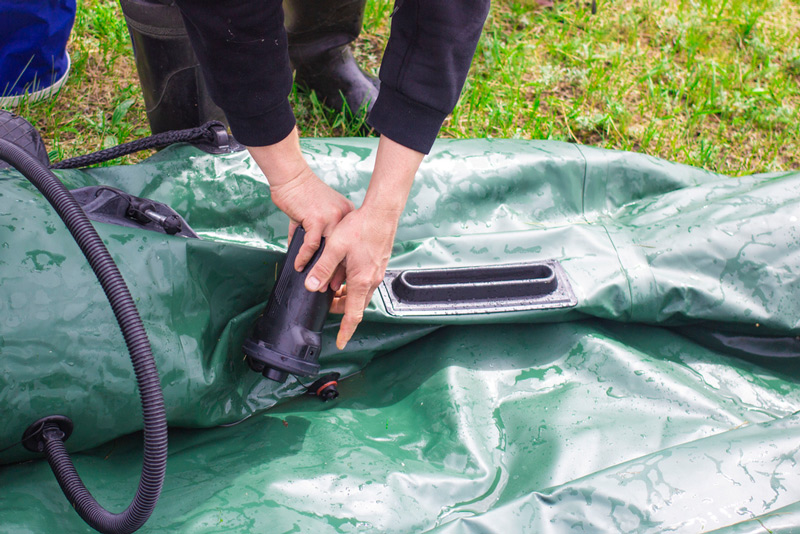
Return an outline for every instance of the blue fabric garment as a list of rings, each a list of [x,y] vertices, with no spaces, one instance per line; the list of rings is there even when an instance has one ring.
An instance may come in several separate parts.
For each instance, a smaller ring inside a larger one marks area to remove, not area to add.
[[[0,96],[10,96],[40,90],[52,85],[64,75],[68,68],[69,62],[66,52],[66,45],[74,22],[76,10],[76,0],[0,0]]]

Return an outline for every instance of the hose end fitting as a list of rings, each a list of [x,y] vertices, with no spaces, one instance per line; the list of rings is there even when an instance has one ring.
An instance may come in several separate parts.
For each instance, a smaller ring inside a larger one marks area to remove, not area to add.
[[[54,439],[59,439],[64,442],[69,438],[73,430],[73,423],[68,417],[61,415],[52,415],[39,419],[28,427],[23,434],[22,439],[22,445],[29,451],[39,453],[44,452],[45,446],[45,442]]]

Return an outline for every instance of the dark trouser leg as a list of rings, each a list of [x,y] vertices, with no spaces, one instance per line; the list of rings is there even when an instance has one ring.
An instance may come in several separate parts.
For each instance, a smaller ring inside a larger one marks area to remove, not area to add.
[[[312,89],[332,108],[340,110],[345,101],[351,111],[355,112],[365,106],[369,108],[377,97],[377,81],[364,74],[355,62],[349,46],[360,34],[366,0],[284,0],[285,24],[289,39],[289,55],[296,72],[296,80]]]
[[[136,65],[145,102],[149,122],[153,133],[157,133],[170,130],[196,127],[210,120],[226,121],[223,112],[212,101],[208,93],[198,61],[192,49],[180,11],[170,0],[120,0],[133,45]]]

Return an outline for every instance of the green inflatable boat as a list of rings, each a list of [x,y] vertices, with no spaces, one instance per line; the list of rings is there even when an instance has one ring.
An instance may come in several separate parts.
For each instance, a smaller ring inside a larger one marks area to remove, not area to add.
[[[322,335],[320,374],[339,373],[338,398],[326,402],[307,394],[309,379],[267,380],[249,367],[241,348],[270,295],[286,252],[288,219],[271,204],[267,182],[245,150],[213,154],[191,144],[176,142],[139,164],[55,172],[69,190],[117,191],[171,207],[192,232],[180,236],[112,221],[92,223],[128,286],[153,350],[169,432],[166,471],[158,503],[140,533],[617,533],[797,533],[800,514],[800,172],[728,177],[636,154],[556,142],[497,140],[439,140],[421,168],[402,219],[385,282],[374,296],[355,337],[343,352],[333,345],[339,317],[329,315]],[[41,452],[29,452],[20,440],[35,421],[57,413],[74,425],[65,445],[87,489],[110,512],[122,512],[136,493],[142,467],[142,408],[129,352],[103,288],[56,211],[18,170],[0,170],[0,533],[92,533],[65,497]],[[317,175],[358,204],[364,197],[378,142],[373,139],[307,139],[302,148]],[[524,292],[507,294],[509,284]]]

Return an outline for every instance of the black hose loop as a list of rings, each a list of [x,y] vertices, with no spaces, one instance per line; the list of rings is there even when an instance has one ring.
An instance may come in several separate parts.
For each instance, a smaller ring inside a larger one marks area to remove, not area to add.
[[[116,515],[100,506],[81,481],[57,432],[45,430],[45,452],[61,488],[80,516],[94,529],[107,534],[125,534],[134,532],[144,524],[152,513],[160,494],[166,469],[167,447],[167,426],[164,403],[158,374],[144,327],[126,284],[104,244],[77,201],[52,172],[39,161],[22,149],[6,140],[0,139],[0,159],[9,163],[30,180],[52,205],[64,222],[93,269],[110,303],[128,348],[140,392],[144,424],[144,458],[142,474],[135,497],[127,509]]]
[[[217,127],[226,128],[220,121],[209,121],[198,127],[181,130],[174,130],[163,132],[88,154],[60,161],[50,166],[55,169],[65,169],[80,168],[114,159],[144,150],[158,148],[181,142],[191,142],[203,140],[210,143],[214,141],[216,137],[213,128]]]

